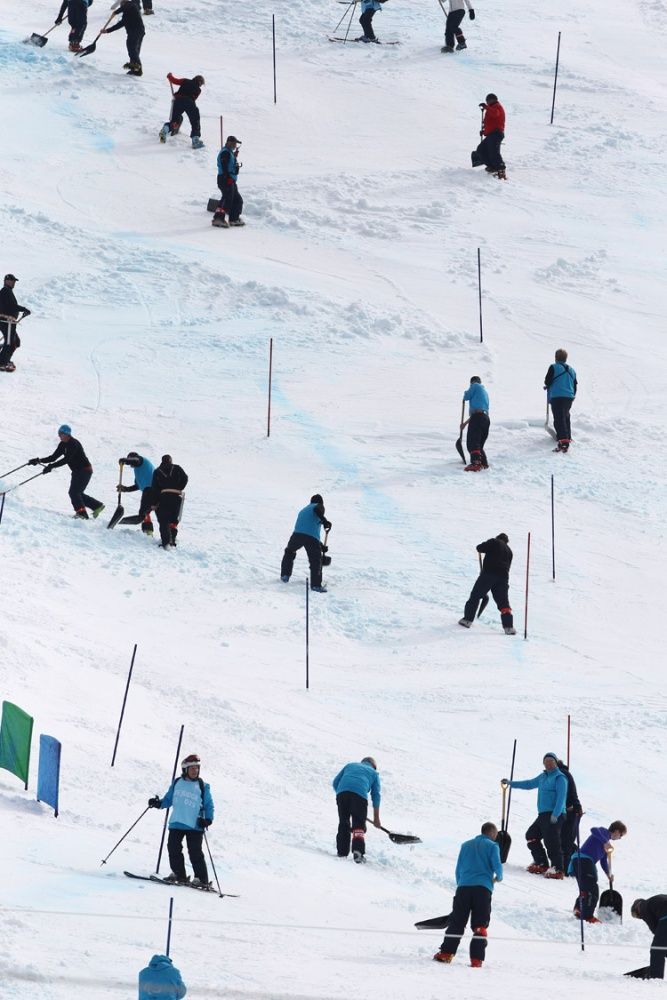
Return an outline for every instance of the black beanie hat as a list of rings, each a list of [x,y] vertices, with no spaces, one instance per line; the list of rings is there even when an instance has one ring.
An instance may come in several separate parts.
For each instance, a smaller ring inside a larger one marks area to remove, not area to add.
[[[312,496],[310,501],[311,503],[322,504],[324,502],[322,497],[320,494],[316,494]]]

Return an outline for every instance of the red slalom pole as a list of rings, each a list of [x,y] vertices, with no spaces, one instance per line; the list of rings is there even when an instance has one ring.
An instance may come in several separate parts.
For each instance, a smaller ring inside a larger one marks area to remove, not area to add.
[[[269,366],[268,389],[268,402],[267,425],[267,437],[270,437],[271,421],[271,406],[272,384],[272,369],[273,347],[273,338],[270,338],[269,351]]]
[[[526,569],[525,598],[524,623],[524,639],[527,639],[528,631],[527,632],[528,611],[529,589],[529,569],[530,559],[531,537],[531,533],[528,531],[527,544]]]

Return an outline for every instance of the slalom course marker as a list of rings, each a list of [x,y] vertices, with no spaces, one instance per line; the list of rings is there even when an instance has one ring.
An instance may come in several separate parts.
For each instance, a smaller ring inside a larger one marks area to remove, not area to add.
[[[165,815],[160,845],[156,867],[156,874],[159,874],[159,870],[166,832],[169,813],[171,809],[167,808],[165,811]],[[180,730],[176,753],[174,763],[172,775],[172,785],[175,778],[180,754],[184,728],[184,724],[182,724]]]
[[[135,642],[133,651],[122,705],[111,762],[111,767],[113,767],[115,763],[116,755],[126,704],[132,674],[137,650],[137,645]]]
[[[529,530],[527,540],[526,571],[525,594],[524,623],[524,640],[526,640],[528,635],[527,623],[528,619],[529,584],[529,572],[530,558],[531,538],[531,534]]]
[[[479,247],[477,249],[477,260],[478,282],[478,292],[479,314],[480,343],[483,343],[483,330],[482,307],[482,297],[481,274],[481,251]]]
[[[556,94],[557,81],[559,65],[559,57],[561,37],[561,31],[558,32],[557,50],[556,57],[555,72],[553,92],[550,123],[553,125]]]

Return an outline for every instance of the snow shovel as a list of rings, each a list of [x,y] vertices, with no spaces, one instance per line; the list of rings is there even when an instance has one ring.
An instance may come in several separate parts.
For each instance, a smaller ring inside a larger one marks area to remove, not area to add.
[[[476,617],[479,619],[487,606],[489,602],[489,598],[488,594],[482,598],[478,612]],[[481,553],[478,553],[480,572],[482,572],[482,558]]]
[[[55,22],[51,28],[46,31],[44,35],[40,35],[37,33],[32,33],[30,37],[23,40],[27,44],[32,44],[38,47],[44,47],[48,41],[47,35],[56,28],[60,22]]]
[[[650,967],[643,967],[635,970],[630,971],[623,974],[624,976],[629,977],[641,979],[651,979],[651,972]]]
[[[618,915],[622,923],[623,903],[622,897],[619,892],[613,889],[613,883],[611,867],[611,855],[608,855],[608,859],[607,863],[609,875],[609,888],[601,894],[599,904],[599,909],[609,909]]]
[[[124,514],[124,508],[120,501],[121,501],[121,492],[119,488],[118,493],[118,504],[107,526],[108,529],[113,529],[123,516]],[[122,486],[122,482],[124,466],[124,463],[119,463],[120,473],[118,487]]]
[[[421,838],[411,835],[406,835],[392,832],[383,826],[377,827],[387,834],[390,840],[394,843],[403,845],[408,844],[413,844],[422,843]]]
[[[413,925],[418,929],[447,929],[449,923],[453,914],[450,914],[417,922]]]
[[[322,565],[326,567],[331,566],[331,557],[326,554],[328,550],[327,542],[330,529],[325,530],[325,536],[322,545]]]
[[[108,26],[116,15],[117,15],[118,11],[114,11],[109,18],[92,43],[83,48],[76,54],[80,57],[82,57],[95,52],[97,43],[103,32]]]
[[[546,409],[545,430],[551,435],[554,440],[558,440],[557,435],[555,429],[550,426],[549,421],[549,402],[547,398]]]
[[[507,859],[511,845],[512,840],[506,828],[506,806],[507,786],[501,783],[502,793],[502,804],[501,827],[496,838],[496,842],[499,848],[500,852],[501,863],[505,863]]]
[[[207,211],[214,213],[220,205],[220,198],[209,198],[207,204]]]
[[[459,436],[455,444],[456,449],[465,465],[466,460],[462,445],[462,437],[463,429],[461,426]],[[462,404],[462,409],[460,425],[464,423],[465,409],[465,400]]]

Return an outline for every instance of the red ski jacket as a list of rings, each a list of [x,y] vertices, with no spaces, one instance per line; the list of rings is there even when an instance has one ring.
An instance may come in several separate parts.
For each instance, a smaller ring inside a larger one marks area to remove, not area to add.
[[[505,114],[504,109],[498,101],[497,103],[486,106],[483,123],[483,135],[487,136],[497,129],[504,132],[505,126]]]

